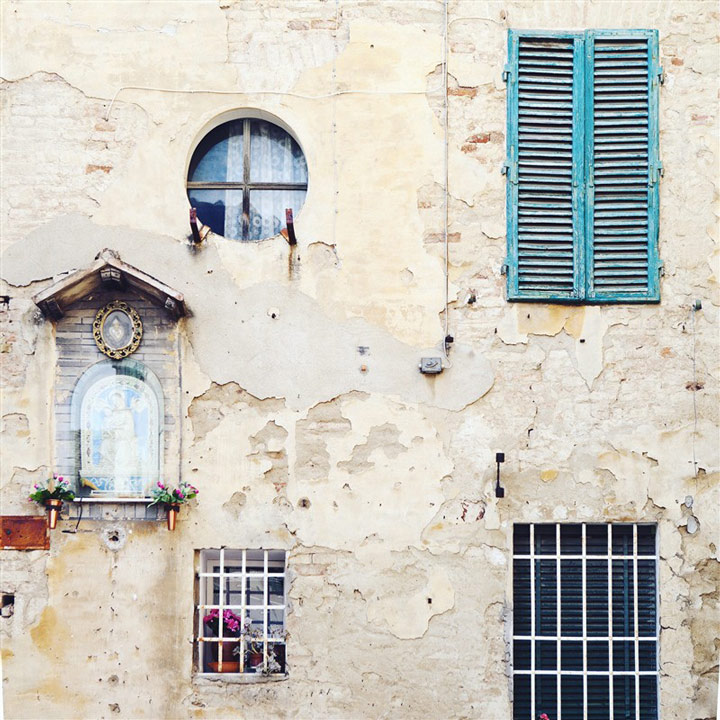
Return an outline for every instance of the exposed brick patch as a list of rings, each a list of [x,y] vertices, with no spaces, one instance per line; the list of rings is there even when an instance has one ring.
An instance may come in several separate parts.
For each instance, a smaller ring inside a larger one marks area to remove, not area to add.
[[[467,143],[482,144],[489,142],[490,138],[490,133],[480,133],[471,136],[467,139]]]
[[[671,59],[671,64],[676,66],[680,66],[684,65],[684,61],[679,58],[675,57]]]
[[[106,165],[93,165],[91,164],[86,166],[85,173],[87,174],[100,171],[108,174],[112,170],[112,166]]]
[[[444,242],[444,233],[429,233],[424,236],[424,242],[427,244],[431,244]],[[453,243],[460,242],[461,238],[461,233],[457,232],[453,233],[448,233],[448,242]]]
[[[456,96],[474,98],[477,96],[478,91],[478,87],[472,87],[458,86],[460,87],[448,88],[448,95],[452,96]]]

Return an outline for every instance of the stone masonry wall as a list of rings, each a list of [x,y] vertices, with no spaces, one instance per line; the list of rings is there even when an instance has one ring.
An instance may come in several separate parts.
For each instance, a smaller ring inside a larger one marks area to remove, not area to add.
[[[40,317],[31,297],[67,273],[90,265],[103,247],[183,294],[191,314],[173,329],[154,315],[144,330],[168,351],[166,409],[181,397],[168,480],[189,479],[201,492],[170,534],[162,523],[134,520],[121,508],[88,519],[60,521],[48,551],[1,551],[0,592],[15,594],[14,615],[0,618],[4,707],[7,718],[454,717],[508,720],[511,716],[512,524],[532,522],[655,522],[659,535],[661,719],[708,720],[716,715],[718,659],[719,353],[717,4],[709,0],[643,0],[448,0],[448,330],[455,338],[445,371],[434,378],[418,373],[419,358],[440,354],[445,330],[445,145],[443,75],[445,4],[440,0],[271,0],[69,3],[9,0],[3,3],[1,294],[10,295],[9,307],[0,307],[2,403],[0,487],[3,515],[37,513],[26,492],[61,463],[53,398],[73,381],[59,372],[64,327]],[[505,88],[502,77],[509,29],[658,28],[665,83],[660,90],[660,151],[665,170],[660,186],[661,303],[654,305],[573,306],[506,302],[505,291]],[[246,245],[211,235],[199,248],[190,247],[185,179],[190,156],[209,122],[248,110],[276,117],[295,132],[309,164],[309,186],[293,249],[280,237]],[[220,547],[282,549],[288,551],[288,678],[244,685],[199,679],[192,668],[195,551]],[[494,495],[496,451],[505,452],[502,501]],[[177,360],[179,387],[168,368]]]

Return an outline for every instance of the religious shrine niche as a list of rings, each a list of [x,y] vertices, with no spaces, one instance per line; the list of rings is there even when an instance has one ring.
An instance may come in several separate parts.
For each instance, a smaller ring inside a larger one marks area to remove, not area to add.
[[[151,489],[158,480],[177,477],[180,469],[179,434],[180,425],[179,350],[176,322],[187,313],[183,296],[150,276],[121,261],[116,252],[105,250],[91,267],[72,274],[35,296],[35,303],[55,324],[58,361],[55,386],[56,448],[55,466],[59,474],[75,479],[77,495],[82,498],[119,500],[148,497]]]

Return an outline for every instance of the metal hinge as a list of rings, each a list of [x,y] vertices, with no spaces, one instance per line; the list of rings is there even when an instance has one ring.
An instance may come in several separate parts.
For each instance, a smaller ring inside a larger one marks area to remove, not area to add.
[[[508,273],[509,269],[509,265],[507,261],[501,265],[500,272],[501,275],[506,276]]]
[[[657,73],[659,84],[662,85],[664,84],[665,78],[664,70],[662,66],[657,67]]]
[[[506,159],[503,163],[501,171],[502,174],[507,176],[510,182],[517,185],[517,163],[513,161]]]
[[[502,75],[503,82],[507,83],[512,74],[512,66],[509,62],[508,64],[505,64]]]
[[[659,259],[657,263],[658,275],[662,278],[665,274],[664,260]]]

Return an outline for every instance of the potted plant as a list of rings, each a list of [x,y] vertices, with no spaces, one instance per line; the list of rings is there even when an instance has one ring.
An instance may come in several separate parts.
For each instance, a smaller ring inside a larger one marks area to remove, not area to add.
[[[210,668],[215,672],[239,672],[239,661],[234,660],[233,656],[238,654],[239,640],[241,634],[241,618],[231,610],[225,609],[222,614],[223,630],[223,640],[217,643],[211,643],[213,660],[209,662]],[[211,610],[204,616],[203,621],[207,629],[216,637],[220,636],[220,610],[216,608]]]
[[[167,510],[167,524],[168,530],[174,530],[176,525],[177,514],[180,510],[180,506],[187,503],[190,499],[194,498],[199,492],[197,488],[186,482],[180,482],[177,488],[167,486],[159,480],[156,487],[151,490],[153,500],[149,505],[160,504]]]
[[[48,525],[50,529],[55,529],[59,513],[64,501],[72,501],[75,497],[75,493],[70,489],[69,484],[63,477],[53,473],[52,477],[44,486],[37,483],[34,486],[34,491],[29,495],[29,499],[47,508],[48,520]]]

